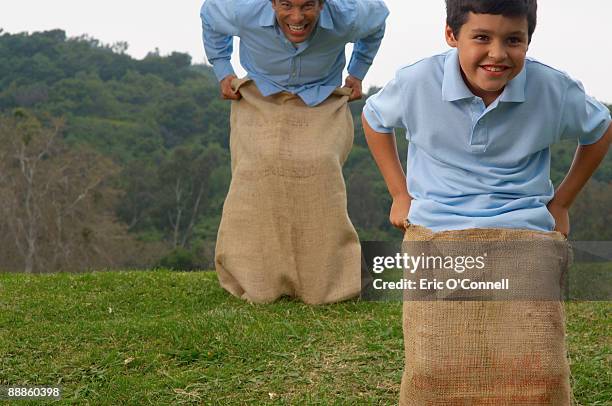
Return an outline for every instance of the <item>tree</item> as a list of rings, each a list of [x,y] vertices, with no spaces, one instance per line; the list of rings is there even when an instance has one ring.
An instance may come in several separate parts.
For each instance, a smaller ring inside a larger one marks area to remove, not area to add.
[[[191,147],[177,147],[160,166],[158,171],[157,200],[157,217],[160,221],[160,227],[171,242],[173,248],[181,247],[187,249],[193,235],[193,231],[200,215],[208,202],[209,179],[214,168],[218,166],[223,156],[223,152],[218,145],[213,144],[204,148],[199,146]]]
[[[0,117],[0,225],[6,232],[1,237],[2,265],[11,268],[21,267],[27,273],[54,270],[69,270],[100,266],[112,266],[122,260],[121,249],[129,245],[129,239],[124,228],[113,218],[111,209],[117,192],[109,186],[109,180],[117,173],[117,169],[110,159],[101,156],[93,151],[80,148],[69,148],[60,140],[64,121],[57,119],[40,120],[26,110],[18,110],[11,116]]]

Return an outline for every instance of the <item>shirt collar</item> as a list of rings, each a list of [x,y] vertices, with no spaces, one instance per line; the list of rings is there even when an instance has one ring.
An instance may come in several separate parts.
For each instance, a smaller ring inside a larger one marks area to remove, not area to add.
[[[452,49],[447,54],[445,59],[443,76],[442,91],[443,100],[448,101],[454,101],[462,99],[475,97],[469,89],[462,78],[459,62],[458,53],[456,49]],[[499,102],[525,102],[526,70],[525,65],[520,73],[508,83],[499,98]]]
[[[328,30],[333,30],[334,28],[333,20],[326,1],[319,16],[318,25],[322,28]],[[270,7],[264,7],[262,14],[260,15],[259,22],[260,26],[265,27],[274,26],[276,23],[276,16],[270,2]]]
[[[448,101],[454,101],[467,98],[472,98],[474,96],[465,83],[462,77],[459,62],[458,54],[456,49],[451,49],[446,55],[444,65],[442,89],[443,100]]]
[[[321,28],[328,30],[333,30],[334,28],[333,20],[327,4],[327,2],[325,2],[322,9],[320,14],[318,23]]]
[[[276,22],[276,18],[275,13],[272,7],[271,2],[268,3],[270,3],[268,7],[264,7],[264,8],[260,16],[259,21],[260,26],[265,27],[270,26],[274,26]]]

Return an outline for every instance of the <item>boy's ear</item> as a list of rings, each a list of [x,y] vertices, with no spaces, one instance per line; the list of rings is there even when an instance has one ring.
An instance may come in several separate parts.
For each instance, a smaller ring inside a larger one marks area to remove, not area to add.
[[[448,24],[446,24],[445,29],[445,38],[448,45],[454,48],[456,48],[458,44],[458,42],[452,29]]]

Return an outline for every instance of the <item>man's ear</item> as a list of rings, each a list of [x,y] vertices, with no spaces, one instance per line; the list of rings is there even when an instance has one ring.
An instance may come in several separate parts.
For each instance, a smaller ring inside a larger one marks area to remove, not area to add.
[[[445,38],[448,45],[454,48],[456,48],[458,44],[458,42],[452,29],[448,24],[446,24],[445,29]]]

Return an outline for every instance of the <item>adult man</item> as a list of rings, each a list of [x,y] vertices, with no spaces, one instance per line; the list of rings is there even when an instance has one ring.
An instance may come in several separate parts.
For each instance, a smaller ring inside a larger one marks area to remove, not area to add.
[[[296,296],[309,303],[326,303],[345,299],[359,292],[359,248],[356,235],[346,213],[346,197],[341,168],[352,143],[352,121],[345,101],[362,97],[362,81],[370,66],[382,39],[388,10],[381,0],[206,0],[201,10],[205,51],[220,84],[222,98],[241,102],[232,104],[232,182],[225,204],[217,242],[216,263],[221,285],[235,295],[254,302],[269,302],[283,295]],[[240,37],[240,61],[252,82],[238,82],[230,62],[233,36]],[[345,97],[336,89],[342,85],[342,72],[345,66],[345,45],[350,42],[355,43],[345,83]]]

